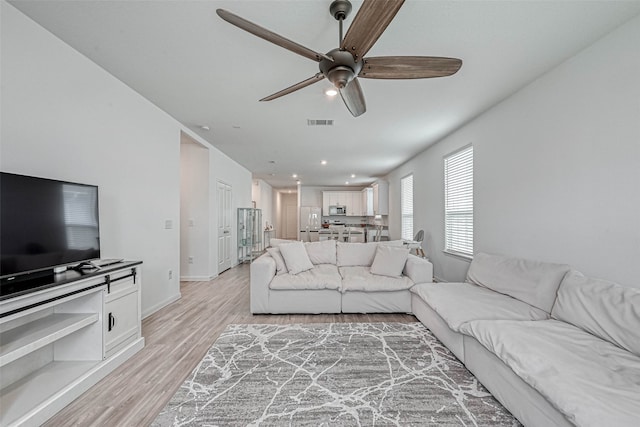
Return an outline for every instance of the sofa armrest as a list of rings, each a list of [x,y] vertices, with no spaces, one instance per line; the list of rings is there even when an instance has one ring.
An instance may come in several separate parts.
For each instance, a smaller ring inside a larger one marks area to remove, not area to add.
[[[275,276],[276,270],[276,264],[274,259],[268,254],[264,254],[253,261],[250,266],[250,305],[251,313],[268,313],[269,289],[269,284]]]
[[[433,266],[430,261],[410,254],[406,262],[403,272],[403,274],[411,279],[415,283],[429,283],[433,282]]]

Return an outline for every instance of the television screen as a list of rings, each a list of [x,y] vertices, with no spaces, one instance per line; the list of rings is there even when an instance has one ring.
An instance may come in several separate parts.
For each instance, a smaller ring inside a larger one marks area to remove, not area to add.
[[[65,265],[87,260],[100,258],[98,207],[98,186],[66,182],[7,173],[2,172],[0,176],[0,278],[7,278],[23,274],[49,270],[56,266]]]

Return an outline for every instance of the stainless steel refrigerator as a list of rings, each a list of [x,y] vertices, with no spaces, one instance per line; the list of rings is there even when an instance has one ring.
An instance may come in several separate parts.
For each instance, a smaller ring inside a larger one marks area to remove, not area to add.
[[[318,231],[321,227],[321,208],[313,206],[302,206],[300,209],[300,238],[304,241],[318,241]]]

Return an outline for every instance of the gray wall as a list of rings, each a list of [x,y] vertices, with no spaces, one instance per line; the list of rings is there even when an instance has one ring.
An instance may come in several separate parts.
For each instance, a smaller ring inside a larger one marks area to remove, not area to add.
[[[540,78],[389,174],[390,188],[390,228],[393,238],[400,236],[400,179],[408,173],[414,172],[414,230],[425,229],[426,249],[434,264],[435,276],[450,281],[464,280],[469,262],[443,253],[444,241],[443,208],[443,156],[472,142],[474,146],[474,180],[475,250],[569,264],[585,274],[640,288],[640,89],[640,50],[637,43],[640,38],[640,16],[629,22]]]

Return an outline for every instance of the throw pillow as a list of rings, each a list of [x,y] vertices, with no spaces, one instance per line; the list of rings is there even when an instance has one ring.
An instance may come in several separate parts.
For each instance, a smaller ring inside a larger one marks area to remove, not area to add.
[[[283,257],[280,251],[279,247],[271,247],[266,249],[271,257],[275,260],[276,266],[276,275],[280,275],[282,274],[289,273]]]
[[[295,274],[312,269],[313,265],[309,259],[307,252],[302,242],[292,242],[294,243],[283,244],[279,246],[280,251],[283,257],[290,274]]]
[[[311,242],[306,242],[305,247],[310,260],[314,265],[323,264],[336,264],[336,240],[325,240],[327,241]]]
[[[378,245],[375,257],[370,270],[372,274],[394,277],[401,277],[409,252],[409,248],[385,245]]]

